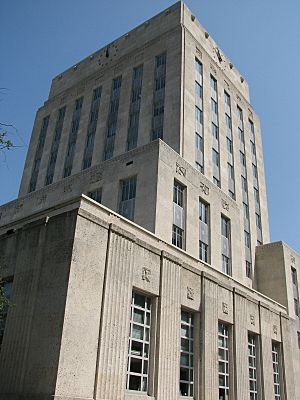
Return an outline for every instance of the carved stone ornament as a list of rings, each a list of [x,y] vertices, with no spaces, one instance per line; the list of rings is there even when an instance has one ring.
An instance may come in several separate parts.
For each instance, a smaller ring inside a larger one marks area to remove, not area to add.
[[[255,319],[254,315],[250,315],[250,321],[251,325],[255,326]]]
[[[294,264],[295,264],[295,258],[292,254],[291,256],[291,263]]]
[[[187,287],[187,299],[194,300],[194,289],[190,287]]]
[[[273,325],[273,332],[276,336],[278,332],[278,330],[277,325]]]
[[[217,72],[215,67],[211,64],[210,63],[210,67],[214,74],[218,73]]]
[[[150,282],[151,274],[151,270],[145,267],[143,267],[142,270],[142,280],[148,282]]]
[[[181,166],[176,162],[176,173],[185,177],[186,175],[186,170],[185,168]]]
[[[40,205],[44,203],[45,203],[45,202],[47,198],[46,194],[43,195],[37,198],[37,204]]]
[[[196,53],[199,58],[202,59],[202,53],[200,49],[196,46]]]
[[[224,209],[228,211],[229,211],[229,203],[227,203],[223,198],[222,201],[222,205],[223,209]]]
[[[72,192],[72,185],[70,184],[66,184],[64,187],[64,193],[68,193]]]
[[[24,204],[21,202],[19,204],[18,202],[15,206],[15,211],[20,211],[18,210],[22,209]]]
[[[101,180],[102,178],[102,171],[96,170],[98,171],[93,171],[90,176],[90,183],[95,183]]]
[[[223,302],[222,305],[222,310],[224,314],[228,315],[229,313],[228,304],[225,302]]]
[[[205,195],[209,195],[209,187],[203,183],[201,181],[200,184],[200,188]]]

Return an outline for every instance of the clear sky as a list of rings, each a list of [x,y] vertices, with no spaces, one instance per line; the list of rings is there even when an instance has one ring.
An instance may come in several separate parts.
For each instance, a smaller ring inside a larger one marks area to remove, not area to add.
[[[271,236],[272,241],[283,240],[300,253],[300,130],[299,126],[300,108],[300,0],[186,0],[187,4],[203,25],[244,76],[249,84],[252,105],[260,117],[262,126]],[[46,100],[52,78],[67,68],[173,3],[167,0],[50,0],[0,0],[1,27],[0,42],[0,87],[8,88],[0,93],[0,121],[13,124],[18,130],[15,140],[21,147],[10,151],[4,159],[0,154],[0,205],[16,198],[36,110]]]

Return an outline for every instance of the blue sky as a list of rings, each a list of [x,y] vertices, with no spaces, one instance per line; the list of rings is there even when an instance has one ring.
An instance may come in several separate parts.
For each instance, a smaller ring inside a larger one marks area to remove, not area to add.
[[[283,240],[300,253],[300,130],[298,122],[300,111],[300,0],[225,0],[186,0],[187,4],[202,24],[245,77],[249,84],[252,105],[260,117],[262,126],[271,236],[272,241]],[[115,0],[111,1],[95,0],[39,0],[1,0],[0,5],[1,24],[0,47],[1,60],[0,67],[0,87],[8,88],[0,93],[0,121],[14,124],[18,131],[15,141],[22,146],[7,153],[5,160],[0,154],[0,205],[17,197],[21,176],[36,110],[47,98],[51,80],[57,74],[173,3],[166,0]]]

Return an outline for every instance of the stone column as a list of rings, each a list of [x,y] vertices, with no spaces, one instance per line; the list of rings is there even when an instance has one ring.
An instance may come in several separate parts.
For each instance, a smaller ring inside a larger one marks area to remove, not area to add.
[[[157,350],[156,359],[157,357],[156,396],[157,400],[176,400],[179,396],[179,386],[180,328],[180,267],[176,262],[164,257],[163,254],[161,269],[160,297],[159,301],[158,310],[157,343]]]

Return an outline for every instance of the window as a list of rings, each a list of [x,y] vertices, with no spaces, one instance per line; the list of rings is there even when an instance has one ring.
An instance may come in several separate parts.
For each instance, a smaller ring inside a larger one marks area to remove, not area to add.
[[[183,185],[176,181],[174,181],[173,192],[173,216],[172,239],[172,244],[180,248],[183,248],[184,242],[185,215],[184,214],[184,191],[185,189]]]
[[[219,166],[219,153],[214,149],[212,149],[212,156],[213,164],[217,166],[218,168]]]
[[[245,177],[241,176],[242,188],[243,191],[247,193],[248,188],[247,185],[247,179]]]
[[[217,88],[217,81],[212,75],[211,78],[211,87],[212,97],[216,96]]]
[[[273,341],[272,344],[272,354],[273,374],[274,388],[275,400],[280,400],[281,396],[280,379],[280,347],[279,343]]]
[[[134,211],[136,192],[136,180],[137,182],[136,176],[135,176],[122,181],[121,182],[121,194],[120,209],[120,214],[128,219],[133,220],[134,216]]]
[[[256,336],[252,334],[248,333],[248,351],[249,373],[249,382],[250,400],[258,400],[257,379],[257,349]]]
[[[229,130],[233,129],[232,128],[231,118],[226,114],[225,115],[225,119],[226,125]]]
[[[294,305],[295,315],[298,316],[299,316],[299,302],[297,298],[294,298]]]
[[[199,236],[200,234],[199,241],[199,258],[203,261],[208,262],[208,256],[210,235],[209,228],[209,205],[201,200],[199,200]]]
[[[75,101],[72,118],[71,127],[69,134],[68,142],[67,151],[65,158],[63,177],[66,177],[70,175],[72,170],[74,156],[75,154],[75,149],[80,121],[83,102],[83,97],[76,99]]]
[[[228,178],[234,180],[234,170],[232,165],[228,163],[227,165],[228,171]]]
[[[212,99],[211,100],[211,110],[213,114],[217,114],[218,112],[218,106],[216,101]]]
[[[199,243],[199,259],[205,262],[208,262],[208,244],[205,243],[200,240]]]
[[[250,235],[247,231],[244,231],[244,239],[245,247],[250,249],[251,242]]]
[[[203,117],[202,112],[196,105],[195,107],[195,115],[196,123],[202,124],[203,122]]]
[[[90,111],[89,120],[87,131],[87,135],[84,152],[83,160],[82,169],[85,169],[90,167],[92,163],[92,158],[94,145],[94,141],[96,132],[98,117],[99,110],[100,106],[101,95],[102,87],[97,87],[99,88],[94,89],[92,99]]]
[[[202,75],[202,68],[203,70],[202,65],[200,62],[196,57],[195,60],[195,66],[196,72],[201,75]]]
[[[227,151],[231,154],[233,154],[233,144],[231,139],[227,137],[226,139],[227,147]]]
[[[244,133],[242,129],[238,128],[238,135],[241,143],[244,144]]]
[[[112,86],[109,113],[107,121],[107,126],[106,139],[104,147],[104,154],[103,156],[104,160],[110,159],[113,157],[114,149],[115,137],[117,133],[117,128],[116,130],[117,125],[118,115],[119,103],[121,90],[122,80],[122,76],[113,79]]]
[[[39,172],[39,168],[42,157],[44,145],[46,137],[47,130],[49,123],[50,116],[49,115],[44,118],[43,119],[36,150],[35,155],[31,177],[28,192],[30,192],[35,191]]]
[[[8,308],[6,305],[0,312],[0,350],[1,352],[1,347],[4,335],[5,328],[7,316],[8,314]],[[2,290],[5,297],[8,301],[11,299],[12,291],[12,280],[11,278],[0,282],[0,287]]]
[[[252,279],[252,263],[249,261],[247,260],[245,261],[246,265],[246,276],[251,279]]]
[[[132,296],[131,309],[130,328],[128,354],[127,375],[127,389],[136,391],[147,392],[148,388],[148,377],[149,361],[150,339],[151,311],[151,298],[145,296],[137,293],[133,292]]]
[[[249,208],[247,204],[245,203],[243,203],[243,212],[244,218],[245,220],[249,220]]]
[[[255,215],[256,219],[256,225],[259,230],[261,230],[261,217],[260,215],[256,213]]]
[[[226,105],[230,108],[231,104],[230,98],[229,94],[225,91],[224,92],[224,100]]]
[[[196,80],[195,82],[195,96],[201,98],[201,100],[203,95],[202,91],[202,87]]]
[[[231,275],[231,268],[230,249],[231,245],[230,244],[230,220],[223,216],[221,216],[221,246],[222,250],[221,259],[221,271],[226,274]]]
[[[300,350],[300,332],[297,332],[298,342],[298,347]]]
[[[217,141],[219,138],[218,127],[212,122],[212,135]]]
[[[134,149],[137,145],[138,135],[139,120],[140,108],[141,94],[142,90],[143,68],[143,64],[133,69],[132,85],[131,94],[131,100],[129,112],[129,120],[127,138],[127,151]],[[162,79],[157,81],[156,84],[157,85],[156,90],[162,89],[165,85],[165,77],[160,77],[164,79]],[[158,89],[158,85],[160,86]]]
[[[240,162],[243,167],[246,167],[246,163],[245,154],[242,152],[240,152]]]
[[[297,286],[297,272],[295,268],[291,267],[292,280],[293,284]]]
[[[98,202],[99,203],[101,203],[102,197],[102,189],[100,188],[98,189],[97,189],[93,191],[88,192],[88,197],[89,197],[94,200]]]
[[[64,107],[58,110],[58,111],[56,123],[50,153],[47,170],[46,174],[45,185],[50,185],[53,181],[54,174],[56,162],[58,151],[63,125],[65,115],[66,107]]]
[[[230,377],[229,370],[229,361],[230,363],[229,354],[229,330],[228,326],[222,323],[218,323],[218,353],[219,375],[219,400],[225,400],[229,399],[230,382],[229,381]]]
[[[194,317],[192,313],[183,311],[181,313],[181,339],[180,362],[180,392],[181,396],[188,396],[192,397],[194,392],[193,387],[194,389]]]
[[[155,59],[155,65],[154,88],[154,93],[153,110],[152,123],[151,140],[155,140],[159,138],[163,138],[164,109],[165,94],[166,74],[166,53],[158,55]]]
[[[256,165],[252,164],[253,174],[254,179],[257,180],[258,178],[258,174]]]

